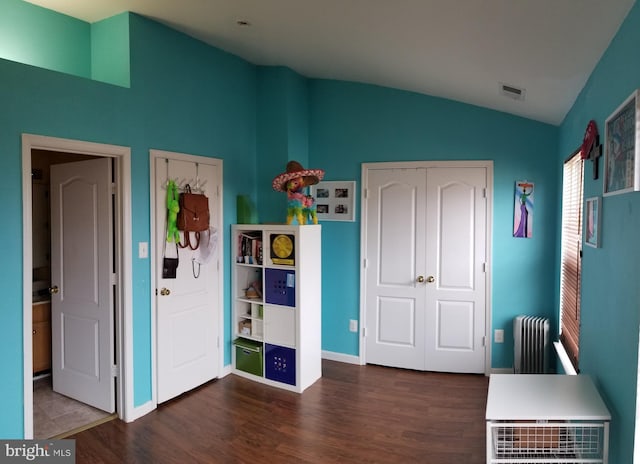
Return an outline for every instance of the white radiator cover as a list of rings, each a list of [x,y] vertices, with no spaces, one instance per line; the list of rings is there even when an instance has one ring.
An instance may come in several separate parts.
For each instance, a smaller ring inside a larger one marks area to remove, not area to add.
[[[549,340],[549,334],[550,326],[548,318],[519,315],[513,320],[514,344],[514,372],[517,374],[543,374],[549,372],[550,345]]]

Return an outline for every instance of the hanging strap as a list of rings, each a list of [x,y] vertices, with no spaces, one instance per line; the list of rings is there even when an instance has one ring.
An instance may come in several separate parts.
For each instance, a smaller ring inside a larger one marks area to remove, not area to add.
[[[200,232],[194,232],[195,241],[195,245],[192,245],[190,240],[190,236],[191,232],[185,231],[184,232],[184,237],[185,243],[183,244],[182,242],[178,242],[180,247],[183,248],[190,248],[191,250],[195,250],[199,247],[200,239]]]
[[[199,247],[200,237],[200,232],[195,232],[195,238],[196,240],[195,245],[192,245],[190,241],[190,232],[184,230],[184,238],[185,242],[184,245],[181,241],[178,232],[178,238],[176,242],[179,244],[180,248],[190,248],[191,250],[195,250]],[[191,187],[188,183],[184,189],[184,193],[192,193]]]

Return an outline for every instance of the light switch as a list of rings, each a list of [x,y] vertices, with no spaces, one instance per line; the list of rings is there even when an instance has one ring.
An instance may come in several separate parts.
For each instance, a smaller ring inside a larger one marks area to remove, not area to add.
[[[148,243],[146,242],[139,242],[139,258],[144,259],[144,258],[148,258]]]

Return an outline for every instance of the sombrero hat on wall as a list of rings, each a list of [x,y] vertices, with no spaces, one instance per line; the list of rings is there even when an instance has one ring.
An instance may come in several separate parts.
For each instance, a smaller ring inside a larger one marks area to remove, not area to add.
[[[321,181],[324,176],[324,170],[320,169],[304,169],[300,163],[292,160],[287,163],[286,172],[280,174],[273,179],[272,186],[274,190],[284,192],[287,190],[287,183],[293,179],[303,177],[305,181],[305,186],[314,185]]]

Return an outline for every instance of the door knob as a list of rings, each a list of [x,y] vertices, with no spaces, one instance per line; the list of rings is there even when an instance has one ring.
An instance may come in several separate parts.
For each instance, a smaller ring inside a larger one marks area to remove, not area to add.
[[[433,283],[435,280],[434,276],[430,276],[428,277],[427,278],[427,282],[429,283]]]
[[[423,283],[425,280],[424,276],[421,275],[417,277],[416,281],[419,283]]]
[[[49,293],[53,295],[53,294],[57,294],[59,293],[59,289],[58,286],[54,286],[49,288]]]
[[[170,294],[170,290],[166,288],[162,288],[160,291],[160,293],[162,296],[166,296]]]

